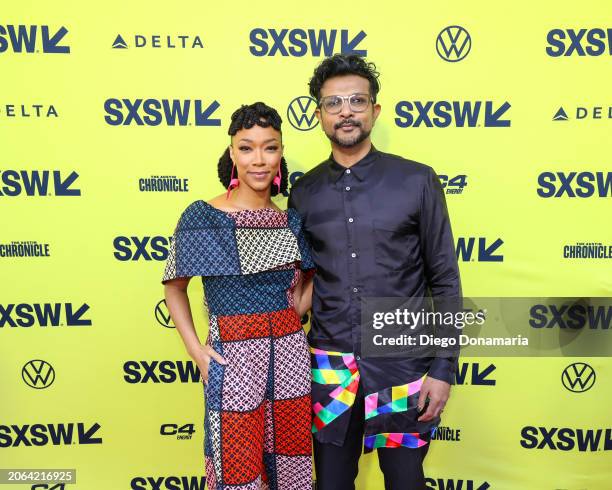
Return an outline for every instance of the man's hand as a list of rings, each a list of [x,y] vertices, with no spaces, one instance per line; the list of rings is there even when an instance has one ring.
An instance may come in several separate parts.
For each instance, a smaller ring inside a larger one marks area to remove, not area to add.
[[[420,412],[423,408],[428,397],[429,399],[429,404],[426,411],[416,420],[424,422],[428,421],[438,416],[442,411],[449,397],[450,391],[450,384],[446,382],[427,376],[421,387],[418,403],[418,408]]]

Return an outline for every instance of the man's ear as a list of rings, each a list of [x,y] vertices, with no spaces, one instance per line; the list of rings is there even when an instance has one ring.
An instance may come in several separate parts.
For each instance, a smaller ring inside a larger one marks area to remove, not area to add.
[[[373,122],[375,122],[380,114],[381,110],[381,105],[377,103],[375,104],[373,104]]]
[[[315,111],[315,115],[317,118],[320,123],[321,121],[321,112],[320,108],[316,108]]]

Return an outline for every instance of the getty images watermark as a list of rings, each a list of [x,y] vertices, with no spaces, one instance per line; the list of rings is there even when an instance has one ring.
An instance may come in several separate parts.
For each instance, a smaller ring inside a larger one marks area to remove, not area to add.
[[[583,298],[460,298],[448,297],[377,298],[364,297],[361,304],[361,337],[362,357],[426,357],[485,356],[539,357],[586,356],[612,356],[612,341],[608,338],[612,328],[612,298],[603,297]]]

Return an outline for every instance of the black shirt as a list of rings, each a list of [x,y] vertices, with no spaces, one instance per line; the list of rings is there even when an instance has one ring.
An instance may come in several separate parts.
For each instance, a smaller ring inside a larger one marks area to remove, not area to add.
[[[429,166],[379,151],[373,147],[362,160],[347,169],[335,161],[332,156],[305,174],[292,186],[288,206],[296,209],[302,217],[317,271],[315,276],[311,327],[309,339],[313,347],[331,351],[352,352],[360,361],[360,297],[416,297],[431,296],[458,297],[462,294],[454,243],[443,190],[435,171]],[[435,358],[427,371],[433,377],[453,384],[456,370],[456,359]]]

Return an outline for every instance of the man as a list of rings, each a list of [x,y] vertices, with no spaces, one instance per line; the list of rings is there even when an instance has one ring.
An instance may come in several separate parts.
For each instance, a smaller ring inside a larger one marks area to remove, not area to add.
[[[369,136],[382,108],[375,100],[380,89],[375,65],[358,56],[338,54],[324,60],[316,69],[309,83],[310,95],[318,101],[316,115],[331,144],[331,155],[327,160],[308,172],[293,185],[288,204],[301,214],[317,268],[314,285],[310,341],[313,367],[314,451],[318,490],[353,490],[363,444],[366,452],[377,449],[386,489],[425,489],[422,461],[427,453],[431,434],[438,424],[457,370],[457,357],[366,357],[362,355],[360,302],[362,297],[460,297],[460,281],[453,239],[442,188],[431,167],[376,150]]]

